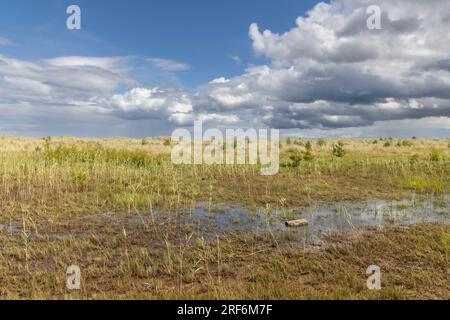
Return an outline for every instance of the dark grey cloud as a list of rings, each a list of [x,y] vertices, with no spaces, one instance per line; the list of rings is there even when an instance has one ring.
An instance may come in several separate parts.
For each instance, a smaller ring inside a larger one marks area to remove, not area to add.
[[[424,71],[450,71],[450,57],[449,59],[445,59],[441,60],[433,61],[429,63],[427,63],[421,66],[419,64],[418,68],[419,67]]]
[[[289,107],[277,108],[275,112],[266,117],[266,123],[281,129],[290,129],[294,128],[307,129],[319,128],[322,129],[330,129],[354,127],[368,126],[380,121],[385,121],[409,119],[418,119],[432,117],[450,117],[450,105],[447,101],[441,103],[439,108],[436,108],[437,101],[433,99],[424,101],[408,100],[401,101],[393,100],[387,101],[374,105],[363,105],[359,104],[355,105],[321,102],[317,103],[313,106],[309,105],[292,105]]]
[[[393,33],[397,35],[404,34],[413,33],[419,29],[423,20],[417,17],[408,17],[396,19],[392,19],[389,15],[388,9],[383,11],[382,3],[380,4],[382,29],[376,31],[380,34],[388,35]],[[374,31],[367,28],[367,21],[368,15],[365,10],[368,5],[356,9],[342,27],[336,30],[336,36],[344,38],[348,37],[352,38],[356,36],[360,36],[363,34],[368,35]],[[378,1],[374,1],[371,5],[376,5]]]

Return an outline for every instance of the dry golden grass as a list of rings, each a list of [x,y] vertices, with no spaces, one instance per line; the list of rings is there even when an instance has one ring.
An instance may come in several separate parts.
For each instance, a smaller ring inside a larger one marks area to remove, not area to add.
[[[82,237],[74,230],[63,236],[54,229],[38,235],[32,228],[13,236],[0,236],[1,251],[0,268],[0,297],[11,299],[363,299],[450,299],[450,228],[446,226],[426,225],[367,232],[352,238],[332,238],[326,248],[320,251],[310,251],[279,236],[264,234],[236,234],[205,242],[192,235],[192,231],[151,223],[135,229],[110,225],[100,225],[90,226],[91,233]],[[366,286],[366,268],[374,264],[380,266],[382,274],[382,289],[378,291],[368,290]],[[74,263],[81,268],[81,290],[67,290],[66,285],[66,268]],[[180,231],[187,231],[184,237],[180,237]]]
[[[442,193],[447,191],[450,185],[449,171],[450,151],[447,140],[409,140],[413,146],[396,146],[397,140],[393,141],[391,147],[383,147],[387,141],[354,139],[342,140],[346,154],[343,158],[332,157],[332,147],[337,141],[327,140],[325,146],[320,147],[313,141],[313,161],[302,160],[297,167],[293,167],[290,158],[297,148],[301,156],[305,147],[292,142],[282,141],[281,166],[279,174],[267,177],[260,176],[259,167],[247,165],[241,166],[172,165],[170,158],[171,147],[164,145],[165,138],[141,139],[112,138],[108,139],[54,138],[49,139],[0,137],[0,209],[8,214],[0,216],[0,220],[14,218],[22,213],[53,217],[114,211],[147,210],[152,207],[169,207],[180,206],[200,201],[226,202],[255,206],[279,206],[281,201],[286,205],[305,206],[315,203],[368,199],[372,197],[399,198],[412,191],[423,193]],[[433,150],[437,152],[438,159],[430,159]]]
[[[324,147],[312,140],[312,160],[305,160],[305,141],[282,140],[281,165],[279,175],[262,177],[257,166],[237,166],[175,165],[171,163],[167,138],[130,139],[124,138],[95,139],[67,137],[43,139],[0,136],[0,296],[6,298],[323,298],[449,298],[449,247],[450,231],[448,226],[416,226],[409,229],[393,229],[367,233],[355,239],[334,238],[328,248],[320,252],[305,251],[280,235],[251,234],[229,235],[216,241],[203,241],[194,231],[172,222],[178,209],[200,202],[253,206],[297,206],[372,198],[400,198],[412,192],[443,194],[450,189],[450,149],[448,140],[410,139],[408,144],[397,140],[341,139],[346,155],[341,158],[332,156],[333,145],[338,144],[339,140],[326,140]],[[97,221],[98,214],[114,212],[138,217],[154,207],[167,211],[167,221],[151,221],[132,227],[113,221]],[[365,270],[370,263],[382,266],[385,288],[377,293],[365,289]],[[66,267],[71,264],[81,265],[84,286],[80,292],[70,292],[65,289]],[[293,153],[301,158],[298,165],[293,165]],[[14,232],[10,232],[9,225],[15,226]]]

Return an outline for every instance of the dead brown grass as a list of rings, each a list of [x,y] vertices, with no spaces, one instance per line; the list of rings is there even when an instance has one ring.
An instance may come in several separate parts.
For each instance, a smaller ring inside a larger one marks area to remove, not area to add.
[[[150,224],[143,228],[120,232],[120,226],[96,225],[92,234],[78,235],[74,232],[56,238],[54,232],[41,231],[41,237],[36,237],[30,228],[26,241],[23,234],[0,237],[1,250],[0,269],[0,296],[4,298],[39,299],[80,299],[242,299],[450,299],[450,226],[422,225],[406,228],[394,228],[381,231],[370,231],[350,238],[334,237],[321,251],[311,251],[278,236],[263,234],[249,234],[231,235],[205,242],[175,227],[157,227]],[[80,265],[82,273],[82,291],[70,291],[66,289],[66,267],[71,264]],[[380,265],[382,274],[382,289],[378,291],[367,290],[365,269],[372,264]]]

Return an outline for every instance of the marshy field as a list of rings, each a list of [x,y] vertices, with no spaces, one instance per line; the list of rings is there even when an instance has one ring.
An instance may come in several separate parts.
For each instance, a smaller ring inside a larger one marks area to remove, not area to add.
[[[392,139],[388,138],[311,140],[288,138],[281,141],[280,172],[273,176],[262,176],[257,165],[173,165],[171,159],[171,140],[166,138],[129,139],[125,138],[92,139],[67,137],[25,138],[0,136],[0,298],[7,299],[450,299],[450,139]],[[381,290],[368,290],[366,269],[371,265],[378,265],[381,271]],[[67,268],[72,265],[80,266],[82,287],[78,290],[67,289]],[[309,220],[308,227],[285,228],[284,221],[301,218]]]

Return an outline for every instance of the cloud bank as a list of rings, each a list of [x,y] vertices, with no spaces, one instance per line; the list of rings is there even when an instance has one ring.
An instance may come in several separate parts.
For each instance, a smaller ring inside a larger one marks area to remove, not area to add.
[[[24,61],[0,55],[0,106],[57,106],[77,108],[129,120],[159,120],[173,126],[187,126],[197,119],[217,124],[236,125],[249,118],[254,123],[282,129],[334,129],[366,127],[379,122],[436,117],[450,117],[450,11],[450,3],[446,0],[381,0],[376,2],[363,0],[337,0],[330,3],[320,3],[296,20],[295,26],[283,33],[264,30],[256,23],[249,25],[249,36],[255,54],[266,59],[266,64],[247,68],[243,74],[229,79],[222,77],[199,86],[194,93],[177,88],[144,87],[130,75],[132,70],[127,57],[59,57],[37,62]],[[190,65],[164,58],[145,58],[148,62],[165,71],[174,72],[190,70]],[[365,9],[374,3],[381,8],[381,30],[369,30],[366,23],[368,16]]]
[[[252,109],[259,114],[266,124],[278,128],[327,129],[368,126],[378,121],[450,116],[450,61],[449,52],[450,5],[448,1],[435,0],[430,2],[418,1],[376,1],[381,9],[382,30],[368,30],[366,22],[369,16],[365,11],[374,1],[352,0],[348,1],[334,1],[329,4],[319,3],[304,17],[299,17],[294,28],[282,34],[277,34],[267,30],[261,31],[256,23],[251,24],[249,31],[255,53],[268,59],[271,64],[250,68],[243,75],[224,81],[211,83],[201,89],[201,96],[209,102],[198,105],[216,110]]]

